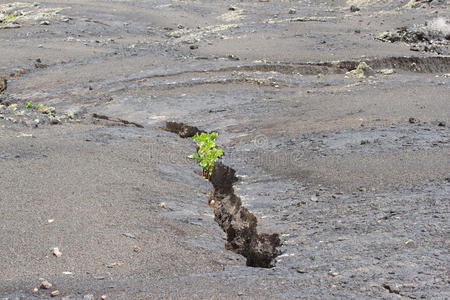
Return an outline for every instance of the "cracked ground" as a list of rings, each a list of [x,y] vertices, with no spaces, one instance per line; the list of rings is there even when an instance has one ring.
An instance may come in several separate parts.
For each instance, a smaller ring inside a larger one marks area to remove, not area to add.
[[[0,297],[10,299],[59,299],[146,299],[163,298],[332,299],[446,299],[450,297],[449,281],[450,107],[449,95],[450,75],[449,43],[445,36],[450,15],[447,1],[206,1],[69,1],[0,1],[0,77],[7,79],[7,89],[0,94]],[[247,268],[245,258],[225,249],[225,236],[207,202],[213,186],[199,175],[202,169],[187,157],[195,151],[195,143],[160,129],[169,120],[220,133],[216,143],[226,151],[222,162],[235,170],[239,181],[233,186],[245,206],[258,218],[258,231],[279,234],[282,244],[273,268]],[[403,28],[427,28],[428,24],[440,24],[434,40],[385,42],[379,36]],[[40,287],[44,279],[53,285],[48,290]],[[57,258],[53,253],[55,247],[63,254]],[[31,100],[33,108],[24,107]]]

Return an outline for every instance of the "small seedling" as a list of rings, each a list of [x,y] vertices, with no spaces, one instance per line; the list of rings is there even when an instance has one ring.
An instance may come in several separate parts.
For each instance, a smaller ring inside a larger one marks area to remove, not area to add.
[[[25,107],[28,109],[32,109],[33,107],[33,103],[34,102],[30,101],[25,103]]]
[[[53,114],[55,112],[55,108],[53,107],[41,104],[38,104],[36,107],[37,110],[40,111],[45,114]]]
[[[203,169],[203,177],[208,178],[211,176],[216,160],[224,154],[223,150],[219,147],[216,147],[215,141],[218,135],[217,131],[209,134],[205,133],[197,134],[191,139],[197,141],[198,151],[194,154],[189,156],[189,158],[197,160]]]
[[[0,23],[4,23],[5,24],[17,18],[16,17],[14,14],[7,14],[4,19],[3,22],[1,20]]]

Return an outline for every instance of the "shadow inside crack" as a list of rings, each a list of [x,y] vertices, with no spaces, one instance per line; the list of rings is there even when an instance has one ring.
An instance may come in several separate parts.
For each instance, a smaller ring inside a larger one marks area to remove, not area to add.
[[[238,180],[235,174],[235,170],[219,162],[217,162],[209,179],[213,186],[214,190],[209,200],[210,206],[214,208],[215,220],[226,234],[226,249],[232,251],[245,257],[247,266],[255,267],[270,268],[274,266],[274,258],[278,256],[281,252],[277,249],[281,244],[278,233],[269,234],[265,233],[259,233],[257,229],[257,219],[248,209],[243,206],[240,198],[234,191],[233,184]],[[182,138],[192,137],[197,133],[205,132],[195,127],[176,122],[166,122],[166,126],[161,129],[178,134]]]
[[[248,209],[243,206],[240,197],[235,194],[233,185],[237,180],[235,174],[235,170],[218,162],[212,173],[210,180],[214,188],[213,196],[215,220],[227,235],[226,248],[247,258],[246,262],[247,266],[268,268],[273,267],[273,259],[280,254],[277,248],[281,245],[279,234],[275,233],[274,234],[258,233],[257,228],[257,219]]]

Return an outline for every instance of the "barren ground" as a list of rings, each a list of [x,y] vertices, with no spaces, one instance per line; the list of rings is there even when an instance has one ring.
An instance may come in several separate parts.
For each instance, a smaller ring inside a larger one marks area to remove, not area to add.
[[[0,77],[8,79],[8,87],[0,96],[0,297],[11,299],[46,299],[56,289],[61,299],[99,299],[104,294],[110,299],[196,298],[301,299],[397,299],[450,299],[449,249],[450,139],[450,53],[448,40],[386,42],[379,39],[381,33],[404,27],[414,30],[440,17],[445,32],[450,13],[447,1],[343,1],[169,1],[105,1],[71,0],[67,1],[0,1],[0,12],[8,19],[0,23]],[[233,187],[245,207],[258,218],[258,232],[278,233],[282,243],[273,268],[247,267],[245,258],[224,248],[226,237],[207,202],[213,186],[199,175],[200,167],[186,157],[196,150],[193,142],[161,129],[167,121],[176,121],[219,133],[218,144],[226,151],[222,163],[235,169],[238,180]],[[39,103],[56,109],[48,115],[37,109]],[[38,289],[43,278],[53,284],[50,290]],[[51,252],[57,246],[63,255],[56,257]],[[33,109],[24,108],[27,101],[33,101]],[[350,5],[355,5],[361,10],[351,13]]]

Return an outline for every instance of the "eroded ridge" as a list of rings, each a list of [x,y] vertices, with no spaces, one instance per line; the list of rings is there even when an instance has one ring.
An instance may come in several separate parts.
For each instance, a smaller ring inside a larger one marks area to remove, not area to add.
[[[215,220],[227,235],[226,248],[247,258],[247,266],[269,268],[274,266],[273,261],[275,257],[280,253],[277,247],[281,245],[279,234],[275,233],[274,234],[258,233],[257,228],[257,218],[243,206],[240,197],[235,194],[233,185],[237,180],[235,174],[235,170],[218,162],[211,175],[210,180],[214,188],[212,197],[215,203],[214,210]]]

